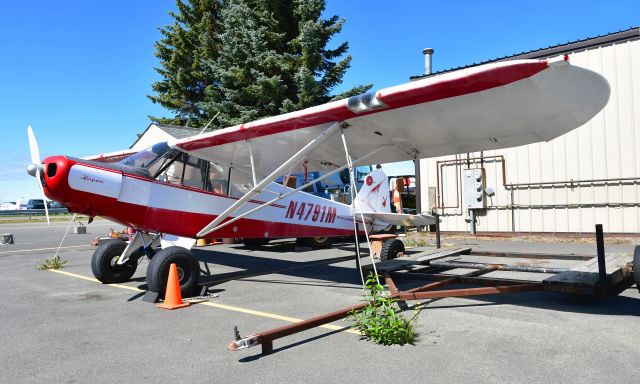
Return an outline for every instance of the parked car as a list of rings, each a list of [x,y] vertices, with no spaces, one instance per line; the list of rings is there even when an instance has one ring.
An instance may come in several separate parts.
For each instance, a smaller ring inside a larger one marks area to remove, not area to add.
[[[42,199],[30,199],[27,204],[27,209],[45,209],[44,202]]]
[[[60,203],[55,201],[50,201],[52,202],[48,202],[48,208],[57,209],[66,208],[65,206]]]

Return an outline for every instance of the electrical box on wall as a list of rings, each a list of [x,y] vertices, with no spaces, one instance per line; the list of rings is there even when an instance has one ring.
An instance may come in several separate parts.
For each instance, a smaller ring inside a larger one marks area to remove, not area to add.
[[[480,209],[485,208],[486,204],[485,189],[485,172],[484,168],[476,168],[474,169],[469,169],[463,170],[463,197],[462,201],[464,207],[470,209]]]

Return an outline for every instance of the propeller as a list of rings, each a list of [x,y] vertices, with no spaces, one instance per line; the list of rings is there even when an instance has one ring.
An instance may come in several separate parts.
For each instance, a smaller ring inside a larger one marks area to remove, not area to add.
[[[42,163],[40,159],[40,154],[37,142],[31,126],[28,126],[28,134],[29,144],[31,159],[31,164],[27,167],[27,171],[30,175],[35,176],[38,182],[43,199],[45,212],[47,220],[47,224],[50,225],[50,220],[48,211],[47,200],[41,180],[40,174],[43,170]]]

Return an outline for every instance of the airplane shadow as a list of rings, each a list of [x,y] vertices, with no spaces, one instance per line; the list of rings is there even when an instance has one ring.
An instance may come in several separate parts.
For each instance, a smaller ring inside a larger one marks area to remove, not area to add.
[[[208,276],[201,276],[202,285],[215,285],[238,279],[248,279],[263,275],[276,274],[281,274],[294,277],[319,279],[344,284],[352,284],[358,289],[360,285],[360,277],[355,265],[355,254],[347,255],[343,254],[339,256],[308,261],[293,261],[277,257],[279,253],[293,251],[291,244],[284,243],[259,248],[267,248],[274,253],[268,257],[255,255],[248,253],[235,253],[216,250],[215,251],[198,249],[192,251],[195,257],[203,263],[207,263],[212,274]],[[237,269],[239,271],[216,273],[216,265]],[[351,266],[339,266],[334,264],[343,262],[350,262]],[[288,281],[281,283],[294,284],[299,283]],[[309,284],[305,282],[299,282],[300,285]],[[244,246],[237,249],[246,250]]]
[[[355,264],[355,248],[353,243],[338,245],[344,251],[335,257],[305,261],[293,261],[289,253],[284,259],[278,254],[294,251],[295,242],[280,241],[269,245],[249,249],[240,244],[224,250],[214,249],[193,249],[193,255],[202,262],[209,264],[212,274],[208,276],[202,276],[203,285],[217,286],[233,280],[240,280],[267,284],[313,286],[354,290],[354,302],[358,301],[361,284],[360,276]],[[438,309],[456,307],[499,305],[515,305],[556,311],[603,315],[640,316],[640,298],[631,297],[627,294],[601,299],[549,292],[536,291],[507,294],[500,294],[466,297],[470,304],[447,305],[440,301],[436,307],[433,300],[422,304],[427,309]],[[395,278],[395,282],[402,291],[429,283],[428,274],[423,280]],[[232,272],[216,273],[216,265],[236,269]],[[261,278],[268,275],[281,275],[294,278],[279,278],[272,276]],[[452,285],[448,289],[467,287],[463,285]],[[137,294],[132,300],[138,299]],[[265,251],[270,252],[265,257]]]

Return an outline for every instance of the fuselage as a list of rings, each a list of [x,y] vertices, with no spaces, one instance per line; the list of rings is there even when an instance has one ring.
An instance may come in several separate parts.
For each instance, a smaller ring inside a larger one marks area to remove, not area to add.
[[[104,163],[63,156],[55,156],[45,159],[42,180],[47,197],[63,204],[73,212],[94,216],[100,216],[142,231],[163,233],[186,237],[195,238],[197,233],[238,199],[215,190],[206,190],[152,177],[146,170],[119,164]],[[352,207],[302,192],[297,192],[267,206],[207,235],[212,238],[263,238],[353,235]],[[246,212],[292,189],[273,183],[247,204],[230,216],[227,220]]]

